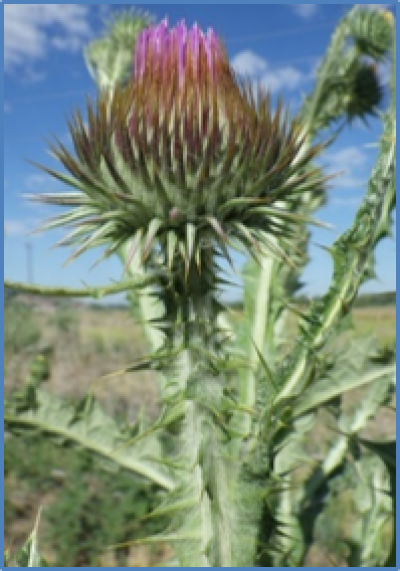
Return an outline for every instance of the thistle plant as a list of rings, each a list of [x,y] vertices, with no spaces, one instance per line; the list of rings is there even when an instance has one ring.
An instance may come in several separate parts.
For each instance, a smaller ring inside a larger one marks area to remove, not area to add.
[[[47,227],[73,224],[73,230],[62,243],[79,245],[73,257],[96,245],[109,243],[108,255],[120,247],[127,268],[136,254],[151,270],[162,269],[166,272],[160,279],[157,294],[165,310],[159,325],[165,334],[163,368],[168,374],[163,393],[166,417],[180,409],[178,453],[174,461],[183,467],[182,480],[167,508],[187,502],[184,518],[193,521],[191,548],[185,544],[180,556],[183,565],[189,565],[194,559],[204,566],[233,566],[233,539],[240,526],[230,500],[221,501],[235,486],[235,465],[228,458],[229,442],[234,438],[226,424],[238,405],[226,395],[230,383],[220,366],[227,358],[217,318],[221,308],[218,298],[219,277],[216,257],[226,255],[229,241],[239,241],[256,255],[263,249],[280,255],[276,240],[292,238],[298,218],[279,203],[284,196],[286,203],[302,191],[319,192],[323,189],[324,176],[310,163],[321,147],[303,150],[306,133],[293,122],[289,122],[280,107],[272,116],[268,97],[260,91],[255,99],[251,89],[235,80],[222,46],[211,29],[205,35],[196,25],[188,31],[183,22],[169,31],[165,22],[141,32],[136,45],[134,74],[131,83],[100,96],[96,109],[88,105],[88,130],[78,113],[71,127],[76,159],[62,147],[52,150],[73,176],[67,181],[79,192],[39,196],[39,200],[73,208],[50,222]],[[179,553],[182,534],[189,532],[180,515],[168,537],[176,540]],[[199,535],[198,529],[207,529],[206,535]]]
[[[369,191],[353,226],[334,246],[335,273],[329,294],[305,316],[292,356],[281,361],[286,300],[296,288],[299,271],[306,261],[307,225],[325,198],[327,177],[314,162],[329,143],[312,143],[318,131],[343,117],[348,120],[374,113],[382,95],[373,65],[362,62],[365,54],[379,62],[391,49],[394,29],[388,17],[355,9],[341,23],[322,67],[317,86],[295,120],[279,101],[274,111],[268,94],[235,77],[223,45],[211,28],[205,34],[196,24],[188,29],[183,21],[170,29],[166,20],[137,32],[135,25],[119,28],[134,30],[133,73],[127,80],[124,63],[117,79],[104,81],[108,74],[96,72],[100,89],[97,101],[87,103],[87,122],[78,110],[69,125],[75,151],[70,152],[58,141],[50,148],[68,173],[41,168],[70,187],[72,191],[34,196],[35,200],[70,209],[46,222],[42,229],[65,227],[70,231],[58,244],[74,247],[70,261],[96,245],[106,247],[102,259],[117,253],[125,271],[121,286],[138,299],[153,353],[124,369],[133,372],[147,367],[157,372],[162,410],[155,425],[124,435],[92,404],[85,418],[74,421],[74,410],[63,408],[61,424],[65,436],[160,484],[168,493],[152,517],[170,515],[170,526],[163,534],[147,538],[148,543],[163,541],[173,545],[176,566],[216,567],[298,565],[305,561],[307,532],[302,518],[314,493],[344,459],[350,437],[345,434],[330,454],[331,463],[292,493],[293,477],[317,408],[355,386],[372,385],[363,412],[350,419],[335,411],[343,433],[357,434],[390,391],[394,364],[368,369],[372,359],[364,353],[356,371],[344,383],[331,352],[322,353],[341,315],[346,314],[371,264],[371,254],[377,241],[388,233],[394,200],[394,103],[387,114],[380,158],[371,179]],[[234,331],[220,296],[226,280],[220,267],[222,258],[231,263],[231,248],[247,252],[252,259],[246,270],[246,320]],[[37,422],[46,407],[48,419],[62,404],[37,390],[35,408],[21,414],[11,406],[7,419],[10,427]],[[100,428],[95,444],[89,435],[93,423]],[[167,434],[171,443],[165,456],[161,436]],[[341,69],[334,69],[342,49]],[[325,83],[329,73],[336,88]],[[47,433],[55,431],[47,420]],[[378,380],[383,388],[376,394]],[[349,50],[348,37],[355,43]]]

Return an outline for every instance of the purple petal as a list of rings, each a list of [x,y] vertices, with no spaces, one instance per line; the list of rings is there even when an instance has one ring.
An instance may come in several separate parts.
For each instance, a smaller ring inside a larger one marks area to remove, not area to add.
[[[211,42],[211,38],[212,30],[208,28],[207,36],[204,41],[204,46],[206,54],[208,68],[211,73],[211,77],[213,78],[213,55]]]
[[[196,22],[189,34],[192,60],[192,66],[196,79],[198,76],[198,68],[199,60],[200,42],[201,40],[200,31],[198,26]]]
[[[215,62],[222,56],[219,43],[214,31],[210,28],[205,36],[196,22],[189,31],[183,19],[175,27],[169,30],[167,18],[165,18],[156,26],[143,31],[138,37],[134,59],[135,67],[135,76],[141,80],[146,72],[146,65],[156,67],[156,73],[160,73],[164,81],[168,81],[171,70],[167,68],[167,63],[176,61],[179,86],[182,87],[185,77],[185,66],[191,66],[194,77],[198,78],[201,53],[204,48],[208,73],[211,79],[214,80],[215,70]],[[190,62],[188,58],[188,45],[190,49]],[[149,61],[150,56],[152,61]]]
[[[146,53],[147,35],[147,30],[144,30],[140,36],[137,43],[138,43],[136,51],[135,72],[138,76],[140,78],[143,76],[145,68],[145,57]]]
[[[184,75],[185,61],[185,57],[187,37],[187,31],[186,26],[183,20],[176,26],[177,39],[178,73],[180,86],[182,86]]]
[[[154,30],[152,37],[152,42],[155,53],[159,56],[162,54],[163,42],[164,42],[165,32],[167,28],[167,19],[165,18]]]

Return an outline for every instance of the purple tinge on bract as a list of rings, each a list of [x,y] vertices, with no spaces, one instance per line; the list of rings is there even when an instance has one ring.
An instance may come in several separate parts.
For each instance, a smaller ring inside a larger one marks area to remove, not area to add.
[[[200,54],[204,52],[209,76],[214,80],[216,64],[223,56],[219,41],[213,30],[209,28],[206,35],[202,31],[196,23],[188,30],[184,21],[179,22],[174,28],[168,30],[168,22],[165,18],[159,25],[145,30],[140,34],[137,40],[134,61],[135,65],[134,74],[135,79],[142,79],[146,71],[146,65],[151,65],[153,69],[161,67],[165,78],[168,65],[176,65],[179,79],[179,85],[183,84],[186,70],[189,66],[196,79],[200,71]]]

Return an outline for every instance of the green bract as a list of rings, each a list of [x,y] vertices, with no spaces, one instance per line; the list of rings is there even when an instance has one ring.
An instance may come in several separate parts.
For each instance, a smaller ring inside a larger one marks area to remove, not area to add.
[[[78,111],[69,126],[75,149],[74,156],[59,142],[51,149],[73,177],[45,170],[75,188],[75,192],[40,196],[38,200],[73,208],[68,212],[51,220],[44,228],[66,225],[72,226],[72,232],[60,243],[78,245],[75,256],[95,245],[110,243],[109,254],[133,237],[130,258],[139,250],[144,261],[157,239],[170,265],[178,251],[188,267],[192,259],[199,260],[201,248],[218,245],[224,252],[229,238],[235,238],[252,250],[263,246],[277,253],[270,241],[271,237],[290,237],[299,218],[291,212],[290,204],[299,193],[323,191],[325,179],[319,169],[310,164],[322,147],[305,148],[306,132],[283,111],[281,104],[272,114],[269,97],[260,89],[255,94],[251,87],[238,81],[231,70],[226,54],[211,29],[205,36],[196,25],[188,31],[183,22],[169,31],[164,20],[160,25],[143,31],[136,44],[135,71],[129,84],[101,93],[96,104],[87,104],[87,126]]]
[[[131,74],[132,60],[132,42],[135,41],[140,32],[151,24],[153,20],[152,16],[146,12],[141,11],[129,8],[118,12],[113,12],[110,21],[106,23],[106,31],[101,37],[92,41],[84,50],[85,61],[89,72],[100,88],[104,89],[112,87],[117,81],[124,81],[129,79]]]

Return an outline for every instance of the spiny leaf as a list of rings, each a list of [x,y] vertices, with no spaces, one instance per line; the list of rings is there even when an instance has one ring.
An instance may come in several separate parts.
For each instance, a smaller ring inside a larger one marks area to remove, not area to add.
[[[186,224],[186,243],[187,253],[189,264],[191,263],[194,250],[195,250],[196,231],[196,227],[192,224]]]
[[[358,438],[358,441],[372,452],[378,455],[384,463],[388,471],[390,480],[390,495],[392,500],[393,510],[393,520],[392,539],[390,552],[384,566],[387,567],[396,567],[396,479],[396,441],[379,442]]]
[[[171,231],[169,231],[167,235],[167,262],[169,270],[173,269],[172,268],[173,263],[175,254],[176,247],[178,240],[176,233],[177,232]]]
[[[160,454],[160,443],[155,439],[147,440],[140,445],[127,447],[122,450],[120,446],[127,438],[121,431],[115,421],[106,415],[94,400],[89,411],[78,419],[77,414],[77,408],[62,398],[52,395],[41,389],[36,389],[35,394],[35,407],[27,406],[23,411],[13,399],[6,401],[5,412],[5,428],[12,432],[35,430],[51,435],[57,439],[67,440],[111,460],[120,466],[146,477],[159,484],[162,488],[171,489],[174,485],[174,479],[170,472],[155,465],[147,459],[150,451],[156,456]]]
[[[215,231],[219,238],[220,238],[224,241],[227,241],[227,237],[220,223],[216,218],[210,216],[206,217],[206,218],[213,230]]]
[[[140,248],[141,243],[142,239],[143,231],[142,229],[139,229],[136,233],[129,248],[127,256],[125,262],[123,272],[124,270],[124,274],[130,266],[134,257],[136,253]]]
[[[322,379],[299,397],[294,408],[294,415],[300,415],[306,412],[314,409],[340,395],[355,388],[367,385],[389,376],[391,378],[395,375],[396,367],[393,365],[390,366],[377,368],[376,370],[368,370],[363,374],[355,375],[347,374],[343,369],[338,377]]]
[[[142,258],[143,262],[148,256],[153,245],[154,240],[156,235],[162,224],[161,219],[153,218],[148,226],[148,230],[146,236],[143,247]]]

